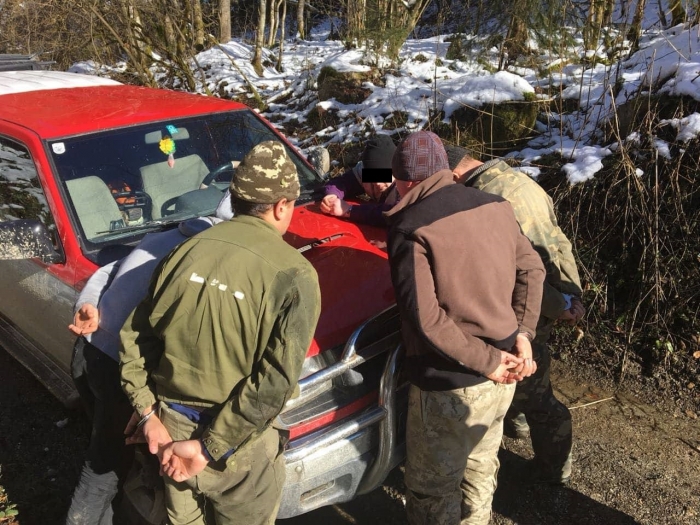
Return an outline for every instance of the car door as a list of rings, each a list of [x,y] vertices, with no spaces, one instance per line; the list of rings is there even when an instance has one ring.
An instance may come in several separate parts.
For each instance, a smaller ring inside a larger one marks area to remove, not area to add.
[[[74,339],[66,327],[72,319],[72,308],[77,294],[71,283],[65,281],[65,263],[46,265],[38,259],[22,260],[0,260],[0,344],[24,364],[60,398],[66,401],[72,390],[69,377],[70,361]],[[0,222],[24,219],[39,219],[53,234],[55,247],[60,250],[55,222],[45,193],[39,179],[36,166],[29,149],[26,145],[15,139],[0,135]]]

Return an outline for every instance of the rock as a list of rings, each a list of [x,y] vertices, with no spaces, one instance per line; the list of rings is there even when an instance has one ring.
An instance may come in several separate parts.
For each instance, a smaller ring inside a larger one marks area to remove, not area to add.
[[[457,128],[457,132],[460,136],[459,144],[469,144],[474,142],[483,143],[487,156],[494,155],[499,157],[532,137],[538,112],[538,103],[534,101],[511,101],[498,104],[485,105],[480,108],[463,107],[455,111],[451,118],[452,126]]]
[[[358,72],[345,73],[339,72],[327,66],[322,68],[317,80],[318,90],[318,97],[320,101],[328,100],[334,98],[339,102],[345,104],[358,104],[364,101],[371,93],[370,89],[362,87],[362,84],[372,78],[372,73],[356,73]]]

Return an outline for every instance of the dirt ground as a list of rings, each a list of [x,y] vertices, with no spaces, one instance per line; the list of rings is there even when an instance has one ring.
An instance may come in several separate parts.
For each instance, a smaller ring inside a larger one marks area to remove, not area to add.
[[[558,396],[572,409],[575,430],[574,475],[570,488],[527,484],[526,460],[532,455],[529,444],[505,438],[500,454],[502,463],[494,505],[494,523],[499,525],[612,524],[699,524],[700,520],[700,426],[697,413],[669,401],[657,400],[653,405],[641,400],[653,397],[650,392],[635,394],[622,390],[614,392],[599,385],[607,383],[600,378],[572,372],[572,362],[554,361],[553,374]],[[19,511],[17,523],[24,525],[48,525],[62,523],[81,466],[90,428],[81,413],[66,410],[27,372],[0,349],[0,369],[3,379],[0,383],[0,482]],[[278,521],[278,525],[404,524],[403,475],[400,467],[390,474],[383,487],[350,503],[323,508],[300,517]]]

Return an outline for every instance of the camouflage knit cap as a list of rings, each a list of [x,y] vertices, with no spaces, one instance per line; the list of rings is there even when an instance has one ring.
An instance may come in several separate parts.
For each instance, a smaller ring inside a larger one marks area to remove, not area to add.
[[[243,159],[236,169],[230,186],[231,192],[235,197],[248,202],[259,204],[273,204],[284,198],[290,201],[297,199],[300,194],[300,186],[296,167],[289,157],[283,144],[273,141],[266,141],[255,146]]]

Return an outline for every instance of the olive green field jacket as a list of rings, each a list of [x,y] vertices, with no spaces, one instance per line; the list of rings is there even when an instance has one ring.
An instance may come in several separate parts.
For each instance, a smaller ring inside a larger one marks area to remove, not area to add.
[[[154,274],[146,298],[130,315],[121,331],[122,349],[120,354],[122,387],[138,412],[161,400],[202,408],[215,417],[202,436],[210,455],[216,460],[271,424],[295,390],[320,313],[320,292],[316,271],[306,259],[284,240],[276,228],[259,218],[242,215],[214,226],[182,243],[163,261]]]

